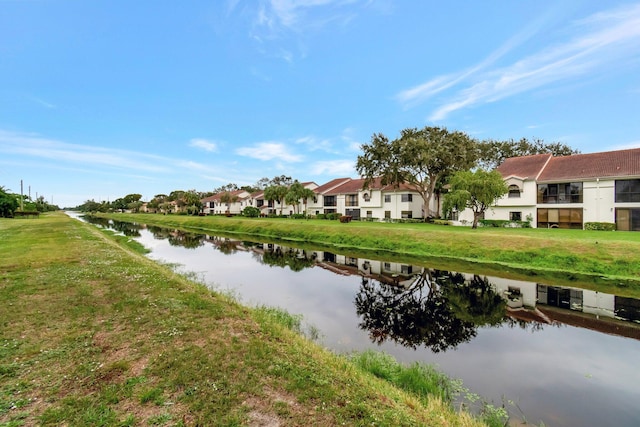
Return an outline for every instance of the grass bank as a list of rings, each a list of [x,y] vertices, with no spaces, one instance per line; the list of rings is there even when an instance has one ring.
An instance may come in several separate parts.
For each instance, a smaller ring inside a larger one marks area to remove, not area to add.
[[[439,398],[417,396],[361,371],[348,359],[331,354],[287,328],[266,311],[246,308],[153,262],[94,227],[55,212],[30,220],[0,219],[0,426],[36,425],[110,426],[149,425],[246,425],[250,426],[301,425],[426,425],[475,426],[481,423],[465,414],[457,414]]]
[[[197,217],[177,215],[139,214],[101,214],[115,219],[210,232],[227,232],[248,234],[259,238],[288,240],[293,242],[327,244],[344,249],[369,250],[409,256],[469,263],[495,269],[501,269],[522,277],[539,275],[572,281],[585,279],[597,281],[603,278],[613,284],[622,283],[640,287],[640,233],[550,229],[481,228],[474,230],[467,227],[454,227],[422,223],[400,224],[395,223],[361,222],[341,223],[337,221],[231,217]]]

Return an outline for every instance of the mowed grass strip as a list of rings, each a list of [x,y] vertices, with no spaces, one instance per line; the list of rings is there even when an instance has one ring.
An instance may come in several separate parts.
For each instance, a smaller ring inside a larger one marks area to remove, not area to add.
[[[491,264],[531,272],[554,272],[560,275],[580,275],[640,282],[640,232],[613,232],[578,230],[550,229],[482,228],[474,230],[469,227],[456,227],[422,223],[341,222],[324,220],[295,220],[283,218],[256,218],[209,216],[201,217],[178,215],[138,214],[98,214],[108,217],[125,221],[184,228],[214,233],[219,232],[242,233],[264,238],[275,238],[290,241],[333,245],[338,248],[366,249],[413,256],[438,257],[482,264]]]
[[[359,371],[347,358],[337,356],[302,338],[259,310],[248,309],[149,260],[96,229],[58,212],[35,219],[0,219],[0,425],[90,426],[135,425],[245,425],[249,426],[348,425],[424,425],[472,426],[481,424],[467,415],[455,413],[438,398],[424,400]]]

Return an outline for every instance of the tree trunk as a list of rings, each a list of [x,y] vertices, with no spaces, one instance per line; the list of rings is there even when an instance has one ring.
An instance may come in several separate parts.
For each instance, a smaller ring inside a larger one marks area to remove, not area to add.
[[[473,220],[472,229],[477,229],[478,221],[481,215],[481,212],[475,212],[474,210],[474,216]]]

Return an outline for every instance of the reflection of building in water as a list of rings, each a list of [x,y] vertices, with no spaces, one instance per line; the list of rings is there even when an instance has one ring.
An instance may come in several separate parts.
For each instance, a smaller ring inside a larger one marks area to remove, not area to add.
[[[507,301],[507,315],[514,319],[526,322],[536,322],[540,324],[565,324],[617,335],[640,339],[640,300],[585,289],[553,286],[538,283],[493,277],[488,277],[489,282],[497,294]],[[308,251],[271,243],[251,244],[226,238],[207,236],[206,240],[212,243],[220,249],[232,246],[234,250],[251,251],[262,258],[265,253],[283,253],[307,262],[306,266],[315,265],[341,275],[357,275],[378,281],[384,284],[409,288],[424,271],[425,267],[411,265],[403,263],[352,257],[324,251]],[[468,282],[475,276],[469,274],[464,274]]]

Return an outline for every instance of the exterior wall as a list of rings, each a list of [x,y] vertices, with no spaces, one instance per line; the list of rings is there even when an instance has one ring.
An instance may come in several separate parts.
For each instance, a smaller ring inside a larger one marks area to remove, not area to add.
[[[485,219],[510,220],[510,212],[521,212],[522,221],[526,219],[530,214],[533,219],[531,226],[535,228],[537,224],[537,208],[560,209],[566,208],[583,210],[583,224],[587,222],[604,222],[615,223],[615,207],[640,207],[640,204],[615,204],[615,179],[598,179],[590,181],[583,181],[583,203],[559,203],[537,204],[537,183],[533,181],[523,181],[522,186],[521,198],[510,198],[508,194],[499,199],[496,204],[485,212]],[[457,224],[470,224],[473,219],[473,212],[468,209],[459,214]],[[506,180],[507,184],[517,183],[512,178]]]

